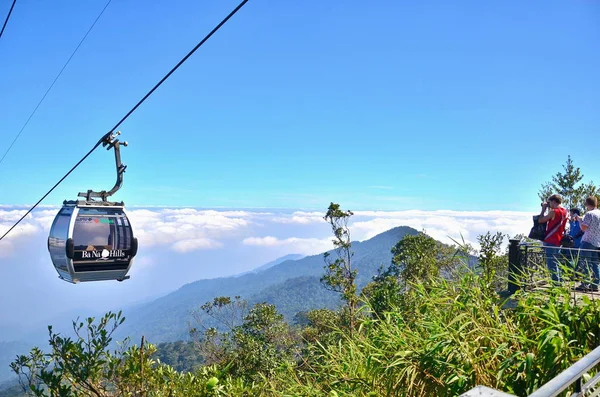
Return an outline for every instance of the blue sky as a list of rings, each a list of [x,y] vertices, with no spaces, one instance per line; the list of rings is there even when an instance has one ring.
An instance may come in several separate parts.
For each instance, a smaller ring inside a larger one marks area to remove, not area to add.
[[[325,209],[331,200],[355,209],[388,209],[527,210],[540,208],[536,193],[541,182],[550,178],[570,154],[588,177],[600,182],[596,145],[584,143],[597,135],[600,82],[600,4],[588,1],[465,1],[451,4],[445,1],[402,2],[388,1],[294,1],[252,0],[195,54],[120,128],[130,145],[122,153],[128,167],[123,188],[116,197],[131,205],[173,205],[207,207],[273,207]],[[90,148],[153,85],[238,3],[234,1],[113,1],[0,167],[0,204],[32,204]],[[107,1],[103,0],[39,2],[19,0],[0,44],[0,153],[4,151],[58,71]],[[112,155],[99,149],[44,202],[55,205],[83,190],[111,188],[114,178]],[[10,7],[10,0],[0,0],[0,16]]]
[[[354,239],[363,240],[396,226],[409,225],[445,242],[462,235],[472,244],[484,232],[528,233],[532,213],[539,211],[538,187],[559,169],[570,153],[589,179],[600,183],[598,162],[597,135],[600,82],[600,4],[589,1],[428,1],[416,2],[333,0],[251,0],[119,128],[130,145],[122,152],[127,169],[124,186],[114,198],[126,201],[141,248],[127,283],[90,283],[74,286],[59,280],[49,260],[46,243],[50,223],[63,199],[74,199],[79,191],[111,188],[115,178],[112,154],[100,148],[43,202],[48,206],[35,211],[0,244],[0,327],[35,319],[45,321],[63,312],[78,309],[102,311],[157,297],[194,280],[238,274],[290,253],[317,254],[331,247],[330,230],[321,218],[331,200],[357,212],[351,224]],[[238,3],[234,0],[125,1],[113,0],[0,167],[0,232],[25,213],[23,204],[33,204],[184,55]],[[0,46],[0,157],[107,0],[18,1]],[[0,18],[9,10],[11,0],[0,0]],[[164,206],[220,208],[215,212]]]

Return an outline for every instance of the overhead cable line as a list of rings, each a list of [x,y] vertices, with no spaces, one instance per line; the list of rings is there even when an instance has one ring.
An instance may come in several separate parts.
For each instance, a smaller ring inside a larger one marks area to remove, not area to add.
[[[5,152],[0,160],[0,164],[1,164],[20,136],[36,112],[67,66],[85,40],[100,18],[112,0],[108,0],[108,1],[100,13],[94,21],[81,40],[59,72],[34,109],[10,145]]]
[[[23,215],[0,239],[0,242],[9,233],[34,209],[73,171],[98,147],[108,138],[150,95],[173,73],[199,48],[217,31],[236,13],[248,2],[248,0],[244,0],[207,35],[174,67],[123,117],[114,127],[99,140],[89,152],[58,181],[46,194]]]
[[[0,38],[1,38],[3,34],[9,20],[12,13],[14,7],[16,3],[16,0],[13,0],[13,2],[9,11],[6,18],[2,28],[0,31]]]

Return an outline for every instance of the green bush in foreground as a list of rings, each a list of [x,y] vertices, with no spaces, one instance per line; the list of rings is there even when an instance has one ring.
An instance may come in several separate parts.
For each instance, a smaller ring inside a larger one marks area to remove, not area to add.
[[[272,383],[270,389],[283,395],[323,395],[334,392],[338,395],[367,396],[371,394],[379,396],[457,396],[480,384],[524,397],[551,379],[598,345],[600,318],[600,302],[585,297],[576,305],[568,289],[559,288],[520,293],[513,298],[518,301],[513,309],[501,309],[502,304],[493,293],[486,293],[487,285],[484,279],[472,273],[467,273],[456,283],[434,278],[426,288],[422,285],[413,285],[408,298],[412,304],[412,310],[395,310],[377,318],[366,319],[361,322],[360,331],[350,337],[340,330],[341,342],[335,345],[314,347],[315,363],[300,375],[289,373],[280,375],[280,384]]]
[[[280,319],[271,310],[261,319],[261,310],[256,310],[239,329],[242,343],[234,345],[230,362],[202,367],[194,373],[180,373],[150,357],[156,348],[152,345],[108,351],[111,333],[124,319],[118,314],[109,313],[96,324],[92,319],[74,326],[81,336],[73,340],[50,333],[52,351],[47,355],[34,348],[28,356],[20,356],[11,366],[34,396],[314,396],[456,396],[481,383],[523,397],[544,384],[600,343],[600,302],[584,297],[576,304],[568,289],[557,288],[517,293],[513,308],[505,309],[495,293],[490,293],[486,280],[468,271],[457,281],[450,282],[441,278],[432,278],[426,286],[417,283],[404,293],[402,306],[377,316],[367,303],[362,307],[356,330],[350,334],[345,327],[331,322],[323,329],[325,311],[315,312],[304,329],[310,339],[290,348],[302,355],[270,354],[281,347],[281,340],[273,339],[277,346],[268,346],[272,317],[274,326],[281,326]],[[268,365],[263,369],[256,365],[268,355]],[[245,367],[253,373],[242,373]],[[262,344],[257,345],[252,336]]]

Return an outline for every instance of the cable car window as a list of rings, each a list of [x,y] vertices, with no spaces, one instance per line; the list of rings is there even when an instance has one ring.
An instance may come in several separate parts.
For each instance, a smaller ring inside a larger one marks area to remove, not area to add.
[[[115,218],[89,216],[78,216],[75,221],[73,235],[74,249],[79,250],[104,249],[113,249],[112,242],[115,231]]]
[[[121,250],[129,250],[131,246],[132,235],[131,228],[122,210],[116,209],[88,208],[81,209],[75,221],[73,232],[74,249],[78,251]]]
[[[72,211],[72,209],[67,209],[65,210],[61,210],[59,214],[56,217],[52,226],[50,236],[55,239],[64,240],[68,239],[68,233],[69,227]]]
[[[73,212],[72,208],[65,208],[60,211],[55,218],[51,228],[48,244],[49,250],[53,264],[57,268],[67,272],[65,249],[65,244],[68,234],[72,212]]]

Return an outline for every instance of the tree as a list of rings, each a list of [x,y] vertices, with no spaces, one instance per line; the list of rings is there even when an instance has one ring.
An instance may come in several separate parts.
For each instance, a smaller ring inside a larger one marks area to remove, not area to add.
[[[221,330],[214,327],[205,328],[199,319],[199,327],[204,328],[204,332],[200,332],[197,328],[192,328],[190,333],[197,341],[197,345],[201,352],[205,364],[214,364],[227,369],[230,373],[250,381],[256,380],[261,376],[270,377],[278,366],[286,362],[293,362],[293,358],[298,348],[298,339],[296,335],[273,305],[265,303],[258,303],[248,310],[248,303],[237,295],[234,299],[224,296],[215,298],[212,302],[208,302],[200,308],[221,325]]]
[[[406,286],[412,283],[424,283],[431,279],[439,276],[441,269],[450,270],[456,262],[455,251],[452,247],[446,246],[424,233],[420,233],[416,235],[407,235],[392,248],[393,259],[387,275],[391,275],[396,277],[398,281]]]
[[[298,313],[297,319],[302,324],[301,332],[302,338],[305,342],[312,343],[318,343],[322,345],[326,345],[331,341],[330,337],[338,327],[340,323],[340,314],[331,310],[325,309],[315,309],[310,311]]]
[[[478,241],[480,245],[478,260],[478,266],[482,273],[483,280],[488,289],[488,293],[500,290],[507,276],[508,268],[508,257],[507,253],[502,254],[502,243],[506,236],[499,232],[495,234],[488,232],[486,234],[478,236]]]
[[[153,357],[157,359],[162,363],[172,367],[179,372],[195,372],[204,362],[202,357],[193,341],[177,341],[175,342],[164,342],[157,345],[157,350]]]
[[[236,327],[240,326],[243,322],[248,312],[248,302],[237,295],[232,299],[227,296],[217,297],[201,306],[200,311],[193,312],[192,316],[195,322],[195,326],[190,328],[189,334],[195,342],[197,348],[203,358],[203,362],[208,365],[223,363],[230,357],[234,348],[231,337]],[[214,327],[209,327],[205,325],[206,315],[217,325]]]
[[[293,365],[295,356],[299,353],[298,340],[297,336],[291,329],[280,313],[278,313],[274,305],[265,303],[258,303],[252,308],[241,326],[236,327],[232,335],[235,346],[234,355],[229,363],[232,373],[242,377],[253,379],[259,379],[261,374],[268,378],[274,375],[276,369],[283,364]]]
[[[402,288],[396,276],[391,275],[392,272],[384,271],[380,268],[377,275],[373,277],[373,280],[362,289],[361,293],[363,296],[369,303],[370,308],[376,316],[381,318],[385,313],[398,307],[401,302]]]
[[[402,307],[411,306],[414,297],[411,293],[410,284],[423,284],[428,288],[429,281],[434,280],[443,272],[443,276],[448,278],[454,276],[459,264],[463,261],[470,248],[467,244],[462,248],[445,245],[437,241],[424,233],[420,233],[416,235],[407,235],[392,248],[392,262],[386,270],[380,268],[377,275],[373,277],[373,281],[365,286],[362,291],[362,295],[368,300],[370,308],[376,317],[382,318],[385,313]]]
[[[210,397],[229,395],[245,395],[241,392],[225,392],[224,387],[215,375],[222,376],[222,372],[214,366],[204,366],[193,373],[180,373],[152,358],[156,353],[156,346],[144,343],[143,337],[141,345],[128,347],[123,344],[113,352],[109,349],[114,331],[125,321],[120,312],[116,314],[109,312],[96,323],[95,318],[89,318],[85,321],[72,323],[76,338],[63,337],[56,333],[49,327],[49,339],[50,351],[46,354],[38,348],[32,349],[28,355],[20,355],[11,364],[11,369],[17,374],[24,393],[38,397],[99,397],[132,396],[144,397],[159,396],[180,397],[187,396]]]
[[[195,311],[191,314],[198,325],[203,326],[203,320],[202,322],[203,313],[211,318],[216,323],[218,327],[230,331],[236,326],[241,324],[248,311],[248,302],[237,295],[233,298],[226,296],[221,296],[219,297],[215,297],[212,302],[210,300],[200,307],[200,311]],[[191,332],[197,331],[194,327]]]
[[[538,194],[541,200],[545,201],[553,194],[559,193],[563,198],[563,206],[568,209],[575,208],[584,209],[585,199],[591,195],[597,196],[599,191],[593,182],[583,183],[582,181],[584,177],[579,167],[575,167],[569,154],[567,161],[563,166],[564,172],[559,172],[553,176],[551,181],[543,183]]]
[[[154,346],[150,345],[144,349],[143,340],[140,348],[132,347],[124,351],[110,351],[109,346],[112,341],[112,335],[125,319],[121,314],[108,312],[96,325],[94,318],[89,318],[84,322],[73,321],[73,329],[77,338],[64,337],[52,331],[52,326],[48,326],[51,352],[46,354],[37,348],[32,349],[28,356],[20,355],[11,364],[11,368],[17,375],[24,390],[28,390],[36,396],[68,396],[87,396],[101,397],[113,395],[112,391],[117,390],[125,394],[133,392],[137,393],[144,389],[144,369],[149,370],[149,362],[147,358],[155,352]],[[136,376],[123,376],[132,374],[131,370]]]
[[[330,224],[334,235],[333,243],[338,257],[333,261],[329,258],[330,254],[327,251],[324,255],[324,259],[326,263],[325,270],[325,275],[321,278],[321,282],[329,289],[341,293],[343,299],[346,303],[346,308],[348,311],[350,329],[354,329],[358,300],[356,293],[357,290],[355,282],[358,271],[352,268],[352,257],[350,232],[347,225],[350,217],[353,215],[352,211],[344,211],[340,209],[340,205],[332,202],[329,207],[324,219]]]

